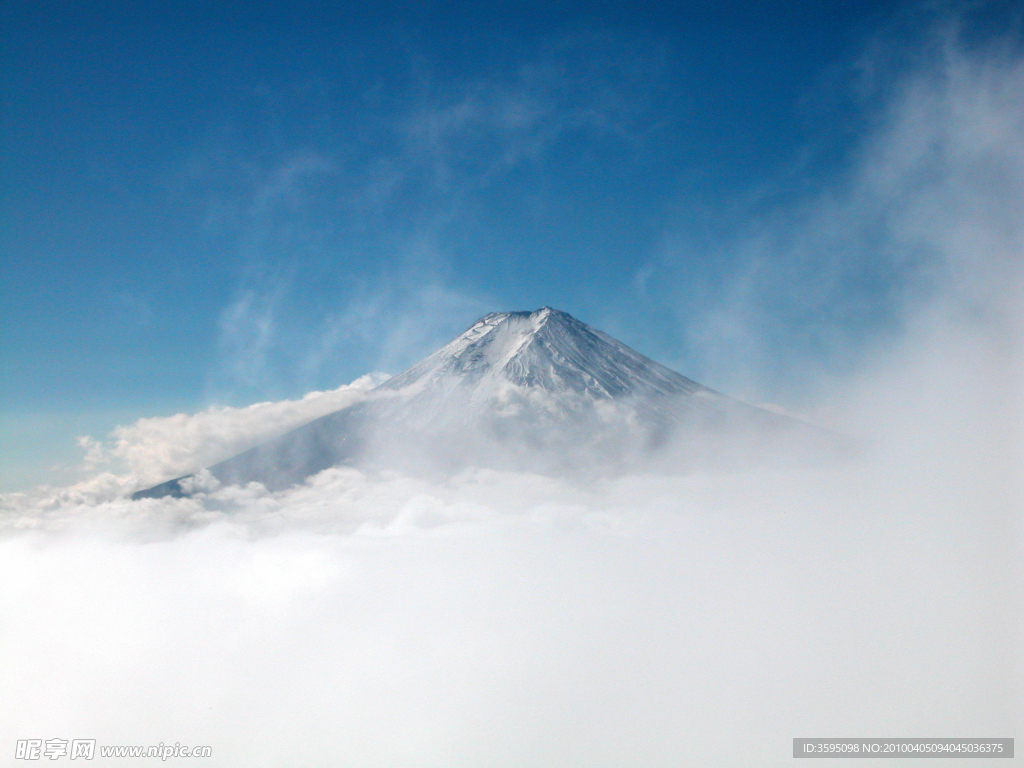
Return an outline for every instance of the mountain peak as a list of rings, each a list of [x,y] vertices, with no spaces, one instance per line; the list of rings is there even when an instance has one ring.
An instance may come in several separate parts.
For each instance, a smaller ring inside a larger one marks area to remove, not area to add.
[[[455,387],[474,387],[481,396],[494,387],[514,386],[541,389],[556,393],[573,392],[602,400],[632,395],[692,393],[703,387],[660,365],[562,311],[546,306],[536,310],[490,313],[480,319],[453,341],[411,368],[382,385],[380,389],[412,393],[440,383],[446,390]]]
[[[515,331],[518,336],[527,337],[532,337],[551,321],[558,323],[575,320],[571,316],[564,312],[546,306],[533,311],[496,312],[490,313],[477,321],[463,334],[451,343],[454,344],[464,337],[478,338],[497,328],[504,326]]]

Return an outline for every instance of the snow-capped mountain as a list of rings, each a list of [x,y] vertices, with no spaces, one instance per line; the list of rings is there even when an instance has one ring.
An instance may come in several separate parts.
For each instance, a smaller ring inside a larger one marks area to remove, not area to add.
[[[508,385],[537,388],[553,393],[573,392],[597,399],[611,399],[630,395],[667,396],[703,390],[700,385],[654,362],[600,331],[594,329],[561,311],[545,307],[534,312],[492,313],[479,320],[455,340],[398,376],[383,384],[380,389],[411,392],[432,388],[453,386],[472,389],[475,398],[487,398]]]
[[[372,390],[365,401],[320,418],[267,443],[208,468],[214,479],[230,484],[258,481],[270,488],[285,488],[329,467],[341,464],[455,470],[475,465],[561,472],[607,472],[650,462],[657,451],[682,442],[720,451],[721,439],[712,446],[707,437],[753,433],[761,437],[813,430],[802,422],[747,405],[705,387],[661,365],[561,311],[546,307],[533,312],[492,313],[482,318],[446,346]],[[194,483],[189,475],[134,494],[135,498],[185,495]]]

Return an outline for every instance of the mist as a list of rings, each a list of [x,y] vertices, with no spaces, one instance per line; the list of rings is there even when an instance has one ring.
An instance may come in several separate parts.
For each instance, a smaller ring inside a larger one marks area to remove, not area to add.
[[[678,473],[641,471],[583,482],[534,473],[470,467],[445,478],[345,467],[325,470],[298,487],[271,493],[257,484],[213,488],[190,498],[127,500],[124,493],[170,472],[193,471],[289,426],[312,411],[266,403],[264,410],[215,409],[198,416],[142,422],[89,445],[97,474],[79,486],[5,495],[0,523],[0,743],[30,738],[95,739],[101,744],[209,744],[217,766],[788,766],[794,737],[1014,736],[1024,720],[1021,617],[1024,491],[1024,281],[1024,67],[1012,56],[963,52],[954,46],[904,81],[842,188],[800,202],[800,213],[771,226],[792,227],[799,253],[821,233],[805,228],[818,215],[849,222],[867,210],[886,210],[883,252],[915,253],[913,279],[893,301],[898,323],[872,343],[853,369],[824,379],[806,416],[861,441],[866,450],[845,463]],[[767,286],[782,278],[760,262],[713,313],[726,350],[732,338],[753,366],[761,357]],[[335,396],[358,401],[366,379]],[[873,250],[849,257],[870,262]]]

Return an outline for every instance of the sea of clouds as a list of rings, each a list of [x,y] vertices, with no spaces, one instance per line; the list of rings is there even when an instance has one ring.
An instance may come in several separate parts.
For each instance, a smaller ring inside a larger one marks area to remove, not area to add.
[[[826,425],[857,436],[867,447],[858,458],[838,465],[675,475],[643,472],[588,482],[472,468],[442,480],[336,467],[284,492],[226,486],[186,499],[127,500],[136,487],[195,469],[363,397],[372,379],[305,399],[138,422],[85,446],[98,475],[75,487],[6,495],[0,517],[0,751],[26,738],[96,739],[99,744],[210,744],[216,766],[738,766],[789,765],[793,736],[1016,736],[1024,719],[1022,519],[1024,512],[1024,281],[1024,70],[1019,60],[946,51],[935,68],[908,81],[860,162],[848,199],[860,206],[875,187],[907,192],[888,243],[926,248],[934,268],[929,290],[907,299],[901,330],[853,374],[832,385]]]

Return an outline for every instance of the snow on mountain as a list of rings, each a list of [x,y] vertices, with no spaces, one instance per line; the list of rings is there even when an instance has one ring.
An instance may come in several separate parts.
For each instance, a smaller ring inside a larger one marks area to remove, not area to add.
[[[561,311],[546,307],[532,312],[492,313],[480,319],[456,339],[399,375],[372,389],[365,401],[327,415],[200,473],[207,482],[236,484],[257,481],[271,488],[284,488],[324,469],[341,464],[440,468],[450,471],[475,465],[560,471],[600,467],[611,471],[649,460],[653,452],[683,437],[741,431],[766,435],[811,429],[796,420],[747,405],[705,387],[657,363]],[[189,475],[137,493],[134,498],[185,494],[200,481]]]
[[[631,395],[672,395],[705,389],[698,384],[658,364],[603,333],[592,328],[561,311],[545,307],[534,312],[492,313],[477,321],[471,328],[447,345],[380,388],[411,393],[435,386],[473,387],[479,397],[486,397],[503,384],[541,388],[553,393],[573,392],[606,399]]]

